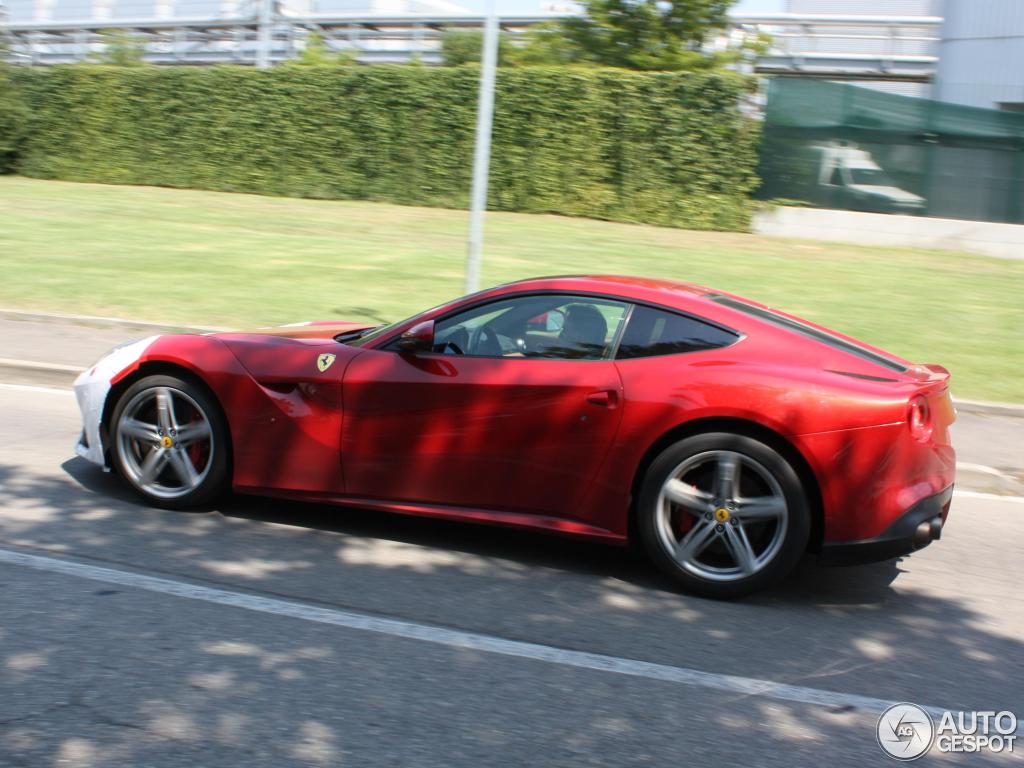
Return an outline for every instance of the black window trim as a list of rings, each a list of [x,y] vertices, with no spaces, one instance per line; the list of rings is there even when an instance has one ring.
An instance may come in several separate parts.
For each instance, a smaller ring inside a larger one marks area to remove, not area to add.
[[[627,309],[616,333],[607,351],[607,360],[616,361],[621,342],[637,305],[635,301],[627,301]]]
[[[541,289],[515,292],[494,296],[457,307],[431,319],[437,324],[459,313],[513,298],[549,295],[591,297],[625,304],[627,308],[617,334],[603,357],[590,359],[550,357],[541,358],[523,357],[483,356],[477,355],[464,357],[477,359],[528,360],[550,360],[581,363],[608,362],[627,362],[617,359],[619,347],[634,306],[644,306],[678,315],[717,328],[734,336],[733,342],[712,349],[722,349],[730,347],[745,338],[745,334],[721,323],[683,310],[648,301],[596,291],[569,291],[562,289]],[[421,316],[432,310],[427,310],[401,322],[396,328],[396,332],[366,349],[397,352],[389,346],[396,341],[404,331],[416,325]],[[651,357],[665,357],[710,350],[694,350]],[[420,353],[425,356],[452,357],[441,352]],[[648,357],[626,359],[652,359]]]
[[[717,304],[738,311],[774,326],[816,341],[836,350],[842,351],[896,372],[902,373],[908,371],[907,367],[885,355],[866,349],[855,343],[787,316],[778,314],[772,310],[753,305],[722,294],[710,293],[706,297]]]

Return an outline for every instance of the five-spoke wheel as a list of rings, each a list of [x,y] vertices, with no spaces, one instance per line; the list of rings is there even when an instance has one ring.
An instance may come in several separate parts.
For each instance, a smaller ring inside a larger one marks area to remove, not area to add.
[[[806,543],[810,520],[803,490],[793,468],[771,447],[745,436],[722,433],[708,433],[688,438],[668,448],[653,462],[646,476],[637,511],[640,534],[654,562],[691,591],[718,597],[736,596],[757,589],[780,578],[794,566]]]
[[[115,410],[109,431],[116,465],[123,476],[147,498],[159,504],[178,508],[197,504],[210,499],[223,488],[226,474],[226,433],[218,406],[203,388],[192,382],[170,376],[151,376],[136,382],[122,395]]]

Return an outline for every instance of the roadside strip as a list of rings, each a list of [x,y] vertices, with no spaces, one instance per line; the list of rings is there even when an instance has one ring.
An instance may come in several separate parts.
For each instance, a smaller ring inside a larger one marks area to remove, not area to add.
[[[31,385],[16,384],[10,383],[0,383],[0,391],[29,392],[58,395],[63,396],[74,396],[73,390],[66,388],[61,388]]]
[[[186,324],[133,320],[111,317],[80,314],[71,314],[0,308],[0,317],[7,317],[11,319],[20,319],[52,321],[63,321],[73,323],[96,323],[152,329],[163,329],[169,332],[184,330],[189,330],[199,332],[224,331],[229,329],[221,327],[215,328]]]
[[[193,331],[199,333],[207,333],[231,330],[223,327],[210,327],[185,324],[166,323],[80,314],[69,314],[7,308],[0,308],[0,316],[15,319],[23,318],[27,320],[60,321],[76,323],[98,323],[165,331],[169,333],[184,331]],[[960,399],[954,397],[954,405],[965,412],[1024,417],[1024,405],[1020,404]],[[45,364],[28,361],[20,361],[29,363],[28,367],[41,370]],[[56,366],[55,370],[63,370],[65,366]],[[0,366],[6,365],[0,361]]]
[[[77,375],[86,369],[72,365],[49,363],[12,358],[0,358],[0,379],[5,379],[11,383],[21,386],[44,385],[43,388],[70,387]]]
[[[1007,503],[1024,504],[1024,496],[1014,496],[966,490],[955,489],[953,495],[955,497],[983,500],[1009,502]]]
[[[60,558],[47,557],[11,550],[0,549],[0,563],[101,582],[256,612],[451,647],[611,674],[615,674],[774,700],[829,707],[839,711],[858,710],[875,716],[896,703],[888,700],[740,676],[709,672],[510,639],[320,606],[245,592],[232,591],[126,571],[111,569]],[[933,717],[941,718],[945,707],[924,707]],[[1016,733],[1024,734],[1023,720]]]
[[[61,396],[73,396],[73,392],[70,388],[32,385],[26,384],[0,382],[0,391],[27,392]],[[1024,496],[1006,495],[973,491],[958,488],[954,492],[954,496],[984,500],[1001,501],[1013,503],[1024,504]],[[1005,473],[993,468],[978,464],[966,462],[957,462],[957,470],[979,472],[985,475],[1001,477],[1006,477]],[[0,371],[4,366],[4,359],[0,357]],[[71,369],[75,371],[82,369]]]
[[[72,374],[76,375],[86,369],[77,366],[20,359],[0,357],[0,372],[4,369],[25,373],[35,371],[53,376]],[[1013,404],[954,399],[954,404],[958,411],[973,413],[1019,417],[1024,418],[1024,406]],[[114,323],[167,330],[173,333],[173,329],[158,324],[119,320],[110,318],[91,318],[97,320]],[[177,330],[188,329],[199,331],[208,331],[194,326],[177,326]],[[88,318],[91,316],[71,316],[53,315],[54,318]],[[0,314],[27,314],[13,311],[0,309]]]
[[[0,357],[0,368],[16,368],[34,370],[39,370],[57,373],[63,372],[77,374],[86,369],[79,366],[51,363],[47,363],[21,359]]]

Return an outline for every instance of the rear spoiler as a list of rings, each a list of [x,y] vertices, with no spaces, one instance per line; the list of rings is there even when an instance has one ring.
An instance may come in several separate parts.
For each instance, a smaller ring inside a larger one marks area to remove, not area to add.
[[[912,377],[913,380],[923,384],[935,384],[948,386],[950,376],[950,372],[943,366],[936,364],[914,364],[907,369],[906,374]]]

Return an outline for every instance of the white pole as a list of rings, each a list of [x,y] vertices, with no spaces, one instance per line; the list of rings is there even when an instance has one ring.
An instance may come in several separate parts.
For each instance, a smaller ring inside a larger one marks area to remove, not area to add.
[[[273,19],[273,8],[274,0],[258,0],[258,16],[256,66],[260,68],[267,68],[271,66],[270,58],[271,38]]]
[[[465,280],[465,289],[467,293],[475,291],[479,288],[483,240],[483,217],[486,209],[489,166],[498,42],[498,22],[495,12],[495,0],[487,0],[482,59],[480,78],[471,197],[470,219]]]

